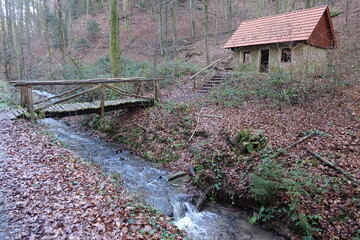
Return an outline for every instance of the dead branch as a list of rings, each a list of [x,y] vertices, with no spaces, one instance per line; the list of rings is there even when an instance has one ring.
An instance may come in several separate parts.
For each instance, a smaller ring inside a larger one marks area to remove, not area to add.
[[[145,132],[145,133],[148,132],[146,128],[142,125],[138,124],[134,124]]]
[[[199,112],[196,125],[194,130],[190,138],[189,139],[190,142],[193,137],[198,127],[200,121],[201,113],[203,109],[202,107],[200,111],[201,112]]]
[[[213,186],[209,186],[202,194],[197,202],[196,206],[195,210],[196,208],[196,211],[201,211],[204,205],[207,198],[207,195],[209,191],[212,187]]]
[[[223,118],[223,116],[217,115],[216,115],[203,114],[200,116],[204,117],[213,118]]]
[[[304,150],[305,150],[317,159],[319,160],[326,165],[331,167],[332,168],[336,170],[347,177],[350,181],[358,185],[360,185],[360,181],[358,180],[350,174],[350,173],[338,166],[334,163],[315,153],[309,149],[305,147],[304,146]]]
[[[294,147],[308,139],[317,134],[314,132],[311,133],[307,135],[295,142],[289,145],[280,151],[276,152],[273,156],[275,158],[280,156],[284,154],[285,154],[285,152],[289,149]]]
[[[240,182],[242,182],[246,176],[248,172],[248,171],[251,167],[253,163],[250,163],[242,175],[239,181]]]

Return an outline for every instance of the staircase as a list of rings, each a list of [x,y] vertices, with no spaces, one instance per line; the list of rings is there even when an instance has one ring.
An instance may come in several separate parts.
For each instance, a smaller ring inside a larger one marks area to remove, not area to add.
[[[204,94],[209,92],[214,86],[218,85],[225,79],[227,74],[224,72],[218,72],[218,73],[205,83],[198,91],[198,93],[200,93]]]

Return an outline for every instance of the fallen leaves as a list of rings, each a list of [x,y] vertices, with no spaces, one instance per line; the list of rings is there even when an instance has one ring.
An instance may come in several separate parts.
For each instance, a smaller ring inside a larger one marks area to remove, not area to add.
[[[142,111],[132,111],[112,119],[114,130],[120,134],[114,137],[129,142],[129,147],[152,160],[159,159],[169,168],[176,172],[181,171],[187,171],[189,166],[195,166],[196,151],[210,156],[217,151],[221,151],[221,155],[227,157],[229,165],[222,164],[222,172],[226,174],[226,182],[221,186],[229,191],[240,191],[246,194],[248,190],[250,180],[246,172],[251,173],[246,160],[240,161],[235,158],[224,135],[228,135],[232,138],[241,130],[248,129],[261,130],[266,137],[273,149],[284,148],[295,142],[312,130],[320,131],[326,134],[314,137],[289,150],[283,159],[286,167],[290,171],[294,168],[296,160],[300,160],[304,168],[315,180],[316,187],[309,190],[312,196],[301,198],[302,211],[309,215],[320,214],[323,219],[319,221],[321,230],[320,236],[324,239],[338,238],[347,239],[354,237],[360,226],[360,190],[358,186],[353,185],[340,174],[332,169],[323,165],[302,149],[305,146],[335,163],[358,179],[360,179],[360,123],[358,115],[359,109],[359,85],[344,90],[342,93],[330,94],[303,105],[283,106],[279,108],[272,107],[270,102],[245,101],[241,108],[222,107],[217,105],[208,104],[206,97],[186,100],[186,96],[179,97],[182,101],[166,103],[160,108]],[[203,114],[224,116],[220,118],[200,118],[197,131],[205,134],[195,135],[191,141],[187,141],[195,128],[198,113],[201,108]],[[132,131],[136,125],[143,126],[147,131],[136,135]],[[286,194],[279,194],[279,204],[291,201]],[[256,167],[259,159],[252,159],[252,167]],[[213,174],[209,170],[206,174]],[[223,158],[220,163],[225,162]]]
[[[166,235],[171,235],[184,239],[184,234],[171,224],[167,224],[171,219],[158,213],[150,208],[133,202],[122,187],[106,178],[98,168],[77,158],[68,150],[64,149],[56,139],[41,133],[39,129],[35,131],[27,126],[27,122],[2,122],[3,127],[0,132],[1,143],[0,150],[7,154],[0,158],[1,166],[0,193],[1,199],[5,204],[7,214],[12,217],[7,230],[14,235],[13,239],[150,239],[159,239]],[[153,225],[149,225],[150,219]]]

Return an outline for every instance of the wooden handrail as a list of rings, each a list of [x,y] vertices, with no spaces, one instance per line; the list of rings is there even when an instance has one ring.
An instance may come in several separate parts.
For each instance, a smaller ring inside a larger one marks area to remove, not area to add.
[[[17,87],[21,87],[21,106],[26,107],[29,114],[33,117],[35,116],[35,112],[38,112],[62,102],[64,102],[82,95],[93,91],[100,88],[101,89],[100,102],[100,113],[101,117],[104,117],[105,111],[105,89],[107,88],[112,90],[120,94],[127,96],[146,99],[153,100],[156,102],[160,102],[160,89],[158,84],[159,80],[164,80],[164,78],[147,78],[139,77],[137,78],[119,78],[101,79],[75,80],[63,80],[41,81],[17,81],[11,82]],[[34,104],[32,96],[32,87],[36,85],[80,85],[73,89],[55,96],[50,97],[36,102]],[[110,83],[125,83],[128,82],[135,82],[139,83],[138,94],[132,94],[114,86],[108,85]],[[144,89],[144,81],[153,81],[154,85],[154,98],[150,98],[142,96]],[[97,86],[91,88],[77,93],[75,92],[87,84],[97,84]],[[62,98],[50,103],[45,103],[50,100],[60,98],[61,96]],[[76,93],[74,95],[63,97],[72,93]],[[35,104],[39,104],[35,108],[34,107]]]
[[[195,91],[196,87],[196,81],[195,77],[204,71],[210,68],[211,67],[212,67],[211,70],[215,68],[215,67],[221,60],[222,59],[218,59],[218,60],[207,66],[202,69],[190,77],[189,80],[193,79],[193,88]],[[206,78],[210,73],[210,72],[204,77]]]
[[[220,59],[207,66],[202,69],[190,77],[189,80],[193,79],[194,78],[202,72],[206,70],[210,67],[216,64],[222,60]]]
[[[118,93],[119,94],[130,97],[142,98],[145,99],[151,100],[154,98],[150,98],[135,94],[130,93],[121,89],[120,88],[105,84],[105,87],[114,91]]]
[[[50,100],[55,99],[61,97],[62,97],[71,93],[75,92],[80,89],[84,87],[85,86],[79,86],[75,88],[65,92],[61,93],[61,94],[46,98],[33,103],[35,105],[46,102]]]
[[[164,80],[164,78],[114,78],[110,79],[99,79],[79,80],[61,80],[41,81],[13,81],[9,83],[13,83],[15,87],[19,86],[23,86],[44,85],[74,85],[91,84],[110,83],[131,82],[152,81]]]
[[[62,99],[58,99],[60,100],[54,102],[37,108],[35,111],[40,111],[56,104],[67,101],[71,99],[75,98],[84,94],[95,90],[102,87],[102,85],[97,85],[99,86],[96,86],[92,88],[81,92],[70,96]]]

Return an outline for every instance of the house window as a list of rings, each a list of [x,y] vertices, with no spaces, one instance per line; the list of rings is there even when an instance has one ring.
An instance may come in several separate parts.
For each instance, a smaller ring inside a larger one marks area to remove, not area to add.
[[[281,62],[291,62],[291,49],[289,48],[283,48],[281,52]]]
[[[247,51],[243,52],[243,63],[246,64],[250,63],[251,61],[251,55],[250,51]]]

